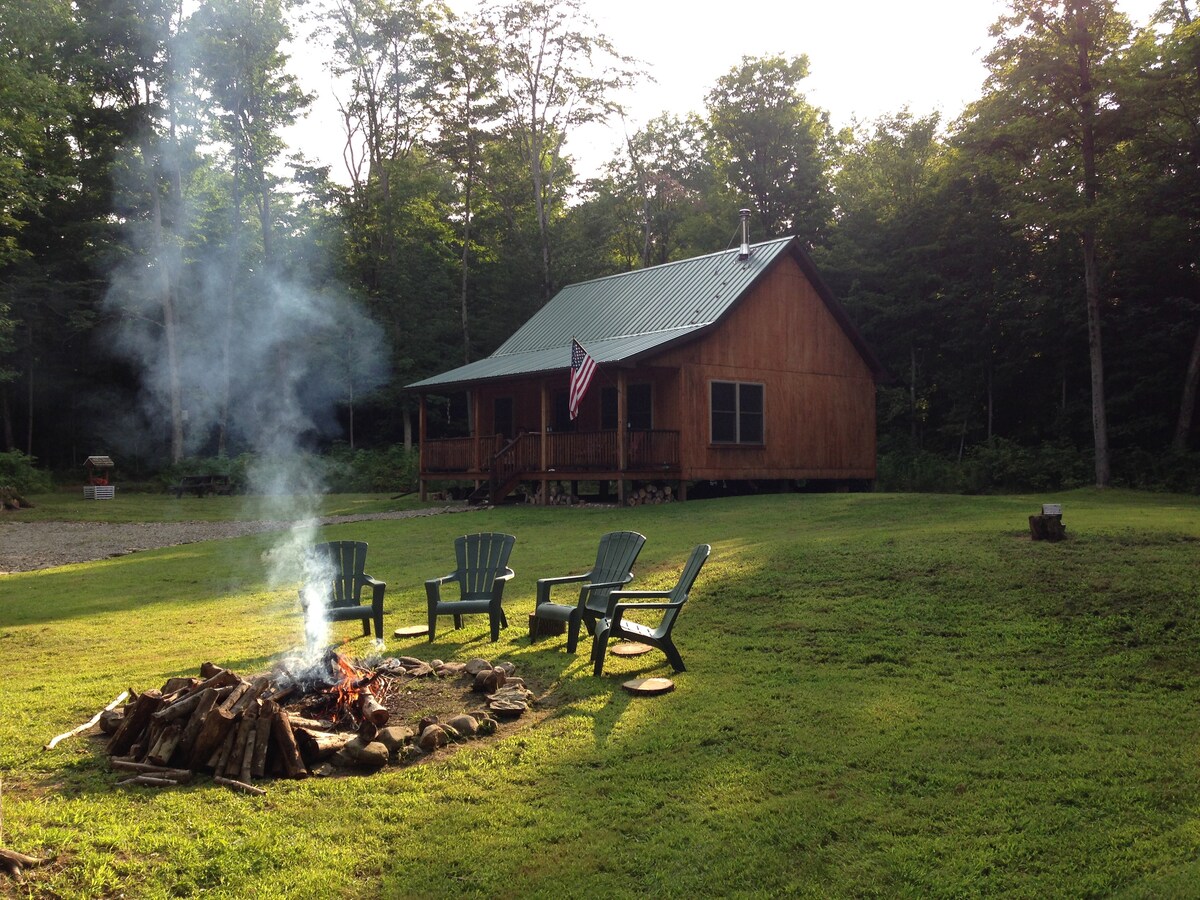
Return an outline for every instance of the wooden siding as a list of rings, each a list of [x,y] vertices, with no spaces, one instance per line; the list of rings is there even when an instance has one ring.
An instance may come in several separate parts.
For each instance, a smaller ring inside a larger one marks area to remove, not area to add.
[[[815,478],[875,478],[875,383],[870,369],[791,257],[781,260],[775,269],[730,312],[719,328],[700,341],[657,356],[655,364],[680,369],[681,466],[687,479]],[[709,386],[713,380],[764,383],[764,444],[760,447],[711,444]]]

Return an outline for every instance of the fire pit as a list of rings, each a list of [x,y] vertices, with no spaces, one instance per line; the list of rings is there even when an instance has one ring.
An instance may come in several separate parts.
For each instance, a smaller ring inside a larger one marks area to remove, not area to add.
[[[246,678],[209,662],[200,667],[199,677],[171,678],[159,689],[148,690],[100,717],[101,730],[111,735],[106,748],[113,768],[132,773],[120,783],[159,787],[184,783],[201,774],[211,774],[215,782],[248,793],[266,793],[252,782],[273,777],[299,778],[367,770],[411,762],[445,746],[496,733],[502,724],[525,714],[534,697],[511,663],[475,659],[463,664],[395,656],[356,662],[331,649],[314,661],[287,658],[271,671]],[[442,708],[434,712],[420,705],[435,686],[445,708],[449,696],[463,709]],[[394,724],[395,711],[414,717],[423,710],[414,723]]]

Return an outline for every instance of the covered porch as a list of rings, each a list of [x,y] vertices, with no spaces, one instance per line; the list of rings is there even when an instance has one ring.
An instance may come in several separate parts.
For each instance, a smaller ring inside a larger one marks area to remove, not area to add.
[[[639,481],[680,481],[681,500],[687,495],[681,479],[681,437],[679,429],[655,427],[657,418],[670,420],[668,399],[677,380],[670,372],[655,373],[618,369],[607,383],[593,386],[585,397],[577,420],[570,420],[566,411],[566,378],[554,378],[475,385],[466,389],[469,436],[429,439],[427,396],[420,397],[420,488],[425,499],[430,481],[467,480],[476,484],[474,499],[499,503],[523,483],[533,484],[540,502],[547,502],[552,482],[616,482],[616,500],[623,503],[632,484]]]

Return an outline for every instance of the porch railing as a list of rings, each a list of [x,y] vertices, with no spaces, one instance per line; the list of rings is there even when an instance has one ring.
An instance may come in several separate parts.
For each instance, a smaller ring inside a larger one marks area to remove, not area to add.
[[[475,469],[475,455],[476,439],[472,437],[458,438],[424,441],[421,448],[423,467],[425,471],[448,472],[467,472]]]
[[[547,433],[547,469],[579,472],[594,471],[619,472],[618,435],[616,431]],[[541,434],[525,433],[505,443],[500,439],[482,439],[481,469],[488,472],[492,483],[504,483],[521,474],[541,471]],[[680,436],[678,431],[658,430],[641,430],[626,432],[626,471],[677,469],[680,462]],[[455,438],[425,442],[422,449],[424,470],[428,472],[476,473],[476,438]]]

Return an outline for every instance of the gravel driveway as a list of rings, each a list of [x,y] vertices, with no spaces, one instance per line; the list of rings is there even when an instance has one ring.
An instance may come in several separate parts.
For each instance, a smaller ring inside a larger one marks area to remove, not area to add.
[[[14,522],[0,520],[0,574],[29,571],[119,556],[138,551],[195,542],[230,538],[269,531],[282,531],[290,527],[290,523],[278,521],[174,522],[131,523]],[[462,505],[400,512],[323,517],[319,523],[326,525],[368,520],[401,519],[469,511]]]

